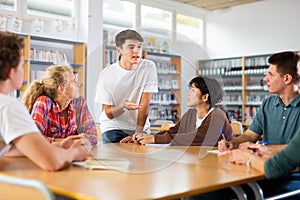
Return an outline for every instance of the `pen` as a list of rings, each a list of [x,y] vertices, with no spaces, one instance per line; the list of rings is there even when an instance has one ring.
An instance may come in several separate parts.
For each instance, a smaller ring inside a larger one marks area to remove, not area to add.
[[[266,141],[261,143],[263,145],[269,145],[271,143]]]
[[[260,142],[259,140],[255,143],[258,144],[265,145],[269,145],[271,143],[267,141],[263,142]]]
[[[226,139],[224,131],[220,128],[220,133],[225,143],[226,147],[227,148],[231,147],[230,146]]]
[[[226,139],[224,131],[221,129],[220,128],[220,133],[224,141],[226,142]]]

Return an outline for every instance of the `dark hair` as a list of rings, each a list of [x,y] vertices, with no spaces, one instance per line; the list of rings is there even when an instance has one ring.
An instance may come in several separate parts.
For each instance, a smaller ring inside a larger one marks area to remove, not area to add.
[[[225,112],[227,119],[231,122],[228,114],[225,110],[222,105],[222,101],[224,93],[224,92],[221,86],[217,80],[213,78],[199,76],[194,78],[189,82],[189,87],[191,87],[193,83],[194,85],[194,86],[200,90],[203,95],[208,94],[209,94],[208,99],[208,101],[210,105],[210,107],[218,108]]]
[[[123,44],[124,44],[126,40],[130,39],[135,40],[139,40],[137,41],[143,42],[144,40],[142,36],[136,31],[135,30],[127,29],[128,30],[124,30],[120,32],[115,36],[115,40],[116,46],[121,48]]]
[[[196,88],[200,89],[200,90],[203,95],[208,94],[209,94],[208,99],[208,101],[211,107],[219,107],[221,103],[223,98],[223,94],[224,94],[221,86],[217,80],[212,78],[198,76],[192,79],[189,84],[190,87],[194,84]]]
[[[22,53],[22,49],[24,48],[24,43],[23,38],[22,38],[15,34],[7,32],[0,32],[0,80],[3,81],[7,79],[8,73],[11,68],[17,68],[18,65],[20,61]]]
[[[283,52],[280,52],[272,55],[268,60],[269,64],[272,64],[277,66],[277,72],[282,76],[286,74],[290,74],[293,78],[294,83],[298,83],[299,81],[299,76],[297,72],[297,64],[300,60],[300,58],[298,54],[291,51],[287,51]]]

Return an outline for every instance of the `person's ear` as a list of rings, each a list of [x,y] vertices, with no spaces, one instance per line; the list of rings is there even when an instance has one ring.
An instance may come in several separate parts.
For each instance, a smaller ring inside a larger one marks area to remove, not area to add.
[[[7,79],[9,79],[13,78],[14,74],[15,68],[10,68],[7,72]]]
[[[60,85],[59,85],[57,89],[57,93],[60,94],[64,93],[64,87]]]
[[[209,94],[204,94],[206,95],[202,95],[202,100],[206,102],[207,101],[208,101]]]
[[[287,84],[289,84],[294,81],[292,79],[294,78],[289,74],[285,74],[283,78],[284,78],[284,82]]]
[[[116,47],[116,51],[119,56],[122,56],[122,49],[120,47]]]

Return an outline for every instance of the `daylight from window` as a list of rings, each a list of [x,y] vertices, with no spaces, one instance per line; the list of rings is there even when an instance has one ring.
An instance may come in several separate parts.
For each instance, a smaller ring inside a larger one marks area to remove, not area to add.
[[[0,9],[9,10],[15,11],[16,9],[16,0],[0,0]]]
[[[74,0],[27,0],[27,13],[29,14],[42,16],[49,17],[56,17],[73,18],[75,14],[75,4]]]
[[[124,28],[134,28],[135,24],[135,14],[136,16],[135,8],[135,4],[130,2],[117,0],[104,0],[103,3],[103,20],[104,26],[110,26]]]
[[[177,39],[182,40],[191,40],[196,42],[199,44],[203,44],[203,34],[200,33],[203,33],[203,22],[201,19],[195,18],[189,16],[177,14],[177,34]]]

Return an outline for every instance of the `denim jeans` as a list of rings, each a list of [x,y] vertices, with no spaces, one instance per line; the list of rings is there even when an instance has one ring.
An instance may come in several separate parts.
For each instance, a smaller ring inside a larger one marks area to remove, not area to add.
[[[123,130],[115,129],[117,130],[113,130],[105,131],[102,135],[102,139],[103,143],[115,143],[119,142],[124,138],[128,136],[132,136],[135,132],[136,131],[128,130]]]

